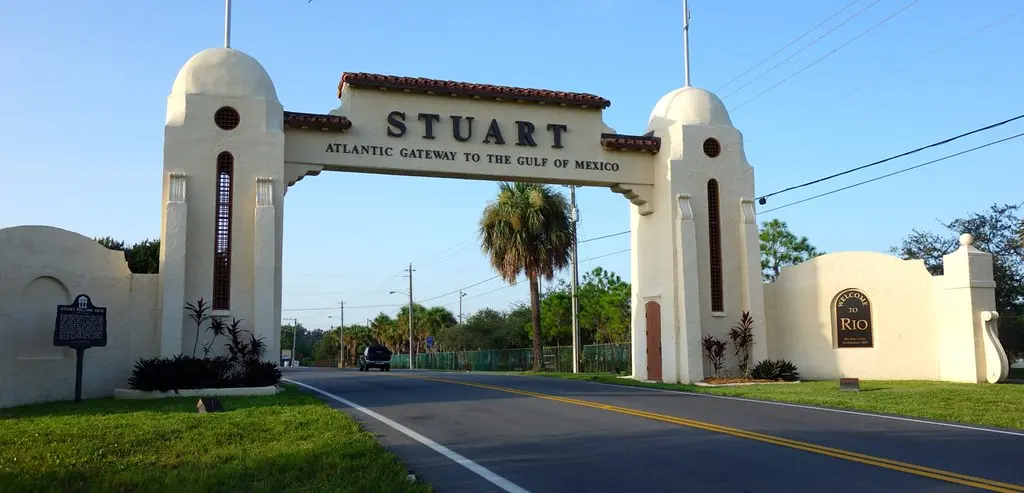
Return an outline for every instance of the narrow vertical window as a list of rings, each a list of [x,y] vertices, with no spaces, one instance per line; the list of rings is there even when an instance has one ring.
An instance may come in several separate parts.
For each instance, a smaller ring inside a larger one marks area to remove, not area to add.
[[[707,187],[710,266],[711,308],[713,312],[724,312],[724,305],[721,238],[720,206],[719,201],[719,189],[717,181],[713,179],[708,181]]]
[[[217,158],[217,172],[215,218],[215,244],[214,255],[212,309],[217,310],[230,310],[231,251],[232,188],[233,182],[233,156],[228,152],[221,152]]]

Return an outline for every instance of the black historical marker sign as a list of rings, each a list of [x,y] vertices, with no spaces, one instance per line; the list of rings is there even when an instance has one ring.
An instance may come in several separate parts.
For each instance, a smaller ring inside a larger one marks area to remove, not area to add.
[[[106,307],[95,307],[88,296],[84,294],[79,294],[71,305],[58,305],[54,334],[54,345],[76,348],[103,347],[107,344]]]
[[[837,348],[864,347],[873,347],[873,330],[871,318],[871,304],[864,293],[856,289],[847,289],[840,292],[833,303],[833,311],[836,328]]]
[[[81,396],[84,352],[86,348],[107,346],[106,307],[95,307],[88,296],[84,294],[79,294],[71,305],[58,305],[54,333],[54,345],[70,347],[76,349],[76,373],[75,402],[80,402]]]

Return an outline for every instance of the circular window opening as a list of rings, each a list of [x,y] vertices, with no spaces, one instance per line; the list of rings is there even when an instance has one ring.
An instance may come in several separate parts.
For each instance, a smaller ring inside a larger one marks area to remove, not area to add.
[[[217,110],[214,116],[214,121],[218,127],[224,130],[233,130],[240,124],[240,115],[233,107],[225,106]]]
[[[709,138],[704,141],[703,146],[703,150],[706,155],[711,158],[717,157],[721,152],[721,145],[715,138]]]

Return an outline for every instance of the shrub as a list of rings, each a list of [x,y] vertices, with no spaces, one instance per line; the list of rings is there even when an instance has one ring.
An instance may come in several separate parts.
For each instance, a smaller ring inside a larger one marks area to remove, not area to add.
[[[243,373],[243,386],[250,387],[260,387],[274,385],[278,383],[282,377],[281,371],[277,364],[273,362],[257,361],[250,361],[245,364],[245,369]]]
[[[228,387],[232,386],[230,377],[232,365],[225,357],[211,358],[197,358],[186,355],[180,354],[172,358],[159,358],[141,359],[135,363],[129,382],[130,388],[138,390],[149,390],[164,391],[193,388],[207,388]]]
[[[751,377],[755,379],[764,380],[771,380],[794,381],[799,379],[798,369],[794,364],[786,360],[772,360],[764,360],[756,364],[751,371]]]
[[[164,391],[184,389],[268,386],[277,384],[282,376],[276,363],[260,361],[266,349],[263,340],[250,334],[247,341],[240,326],[241,321],[233,318],[230,324],[218,322],[215,318],[211,325],[215,326],[214,337],[224,333],[230,338],[226,346],[229,356],[195,358],[197,357],[181,354],[171,358],[159,358],[141,359],[135,363],[129,382],[131,389],[150,391]],[[203,352],[209,352],[206,345]]]
[[[712,365],[716,376],[720,376],[724,361],[725,354],[727,347],[726,342],[714,336],[709,334],[702,339],[702,347],[704,356]]]

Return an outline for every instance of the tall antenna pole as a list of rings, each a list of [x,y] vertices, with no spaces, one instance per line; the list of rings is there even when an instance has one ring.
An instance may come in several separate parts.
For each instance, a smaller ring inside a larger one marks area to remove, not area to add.
[[[225,15],[224,38],[224,48],[230,48],[230,39],[231,17],[231,0],[225,0]]]
[[[689,25],[689,12],[687,4],[687,0],[683,0],[683,35],[684,57],[684,64],[685,78],[684,87],[690,87],[690,74],[689,51],[688,33]]]

